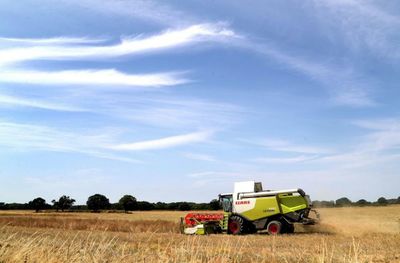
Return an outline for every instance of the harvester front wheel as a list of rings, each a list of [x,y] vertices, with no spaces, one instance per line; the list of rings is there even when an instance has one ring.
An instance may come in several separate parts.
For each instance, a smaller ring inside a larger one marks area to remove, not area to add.
[[[229,218],[228,227],[228,233],[235,235],[243,234],[244,232],[245,223],[243,219],[244,218],[242,218],[238,216],[232,216]]]
[[[282,223],[280,221],[274,220],[270,222],[269,222],[267,226],[267,228],[268,234],[273,235],[277,235],[281,233],[282,231]]]

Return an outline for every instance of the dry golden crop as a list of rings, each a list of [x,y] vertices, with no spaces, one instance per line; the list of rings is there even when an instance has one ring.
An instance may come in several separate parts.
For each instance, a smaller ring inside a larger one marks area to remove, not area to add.
[[[400,206],[343,208],[319,209],[323,221],[319,226],[304,227],[298,226],[294,235],[269,236],[263,233],[253,235],[233,236],[224,234],[204,236],[186,236],[179,233],[178,221],[185,212],[135,212],[130,214],[118,213],[36,213],[25,211],[0,212],[0,262],[400,262]]]

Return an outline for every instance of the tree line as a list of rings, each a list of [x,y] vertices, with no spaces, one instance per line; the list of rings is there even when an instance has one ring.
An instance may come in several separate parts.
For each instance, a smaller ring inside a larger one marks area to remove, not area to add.
[[[355,202],[351,201],[349,198],[345,197],[340,198],[334,201],[335,200],[327,201],[313,201],[312,203],[314,207],[336,207],[357,206],[382,206],[392,204],[400,204],[400,195],[396,200],[395,198],[389,199],[384,198],[386,197],[381,197],[376,200],[376,201],[372,202],[365,199],[361,199]]]
[[[0,202],[0,210],[34,210],[37,212],[44,210],[69,211],[87,211],[98,212],[102,210],[122,210],[126,212],[131,211],[165,210],[177,210],[181,211],[198,210],[217,210],[221,209],[219,201],[214,199],[207,203],[183,202],[174,202],[170,203],[160,202],[153,203],[145,201],[137,201],[137,199],[131,195],[125,195],[116,203],[111,203],[107,197],[101,194],[96,194],[89,197],[85,205],[74,205],[76,201],[69,196],[63,195],[57,199],[52,200],[50,205],[45,199],[38,197],[27,203],[8,203]],[[383,197],[378,198],[374,203],[363,199],[354,202],[345,196],[336,200],[326,201],[321,201],[317,200],[312,202],[314,207],[335,207],[358,206],[379,206],[393,204],[400,204],[400,196],[396,199],[387,199]]]
[[[98,212],[102,210],[122,210],[126,212],[131,211],[165,210],[177,210],[181,211],[198,210],[217,210],[221,209],[219,201],[214,199],[208,203],[182,202],[174,202],[170,203],[160,202],[153,203],[145,201],[138,201],[133,195],[125,195],[119,199],[118,203],[111,203],[107,197],[101,194],[94,194],[88,198],[86,205],[74,205],[76,200],[69,196],[63,195],[57,199],[52,200],[50,205],[46,200],[41,197],[36,198],[27,203],[8,203],[0,202],[0,210],[34,210],[37,212],[44,210],[69,211],[73,212],[86,211]]]

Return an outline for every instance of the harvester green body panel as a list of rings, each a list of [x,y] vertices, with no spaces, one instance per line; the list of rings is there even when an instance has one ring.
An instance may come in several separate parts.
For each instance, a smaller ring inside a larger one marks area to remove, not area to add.
[[[259,219],[273,216],[279,214],[284,214],[299,211],[307,208],[307,203],[306,199],[302,196],[286,195],[277,195],[273,196],[258,198],[256,199],[254,208],[248,210],[241,213],[242,216],[251,221],[254,221]]]
[[[267,217],[275,215],[280,213],[280,211],[278,201],[276,197],[274,196],[270,196],[272,197],[257,198],[255,202],[256,202],[254,208],[250,210],[243,212],[242,215],[249,220],[253,221],[258,219]]]
[[[282,214],[287,214],[287,213],[299,211],[307,208],[308,207],[307,200],[302,196],[284,195],[280,195],[278,196]]]

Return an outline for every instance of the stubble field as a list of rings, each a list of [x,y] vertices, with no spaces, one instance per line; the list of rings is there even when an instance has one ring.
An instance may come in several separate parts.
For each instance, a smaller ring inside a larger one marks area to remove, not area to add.
[[[370,207],[318,209],[322,218],[321,225],[308,227],[296,226],[296,232],[290,235],[270,236],[264,233],[241,236],[233,236],[224,234],[204,236],[186,236],[179,233],[179,219],[186,212],[134,212],[130,214],[118,213],[33,213],[29,211],[0,211],[0,262],[400,262],[400,206],[393,205],[384,207]]]

